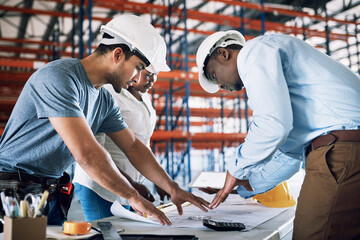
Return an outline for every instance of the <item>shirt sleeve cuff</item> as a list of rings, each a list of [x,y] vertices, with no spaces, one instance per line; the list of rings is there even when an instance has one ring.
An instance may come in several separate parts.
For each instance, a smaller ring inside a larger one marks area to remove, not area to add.
[[[228,165],[227,169],[232,176],[236,178],[241,180],[248,179],[253,172],[257,172],[261,170],[263,166],[266,161],[270,161],[267,159],[266,159],[260,162],[258,162],[254,164],[240,167],[241,164],[240,163],[242,160],[241,149],[242,145],[237,149],[236,160],[232,162]]]
[[[242,186],[240,186],[236,189],[239,195],[244,198],[249,198],[254,196],[268,191],[275,187],[280,183],[288,179],[292,176],[299,171],[302,162],[297,159],[287,156],[278,150],[273,156],[270,161],[264,161],[259,164],[250,166],[243,169],[229,169],[230,174],[235,177],[239,179],[248,179],[250,184],[254,191],[248,191]]]

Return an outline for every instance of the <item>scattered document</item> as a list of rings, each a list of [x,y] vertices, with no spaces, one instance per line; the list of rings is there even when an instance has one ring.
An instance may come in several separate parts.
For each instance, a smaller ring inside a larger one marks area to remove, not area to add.
[[[119,201],[115,201],[112,205],[110,209],[112,214],[115,216],[116,216],[133,220],[138,221],[145,222],[153,224],[161,225],[160,223],[155,220],[141,216],[124,208]]]
[[[288,208],[270,208],[249,199],[244,199],[239,196],[234,194],[230,194],[226,201],[215,209],[204,212],[197,207],[191,204],[183,204],[183,215],[179,215],[176,207],[172,208],[172,207],[167,208],[166,215],[173,224],[169,227],[186,228],[193,228],[206,230],[210,230],[202,225],[202,221],[204,218],[232,222],[240,222],[244,224],[246,228],[242,231],[248,231],[266,221],[276,216]],[[117,200],[111,207],[111,211],[115,216],[148,223],[160,225],[161,224],[152,218],[146,218],[135,213],[125,209]],[[214,195],[206,195],[206,197],[202,196],[205,200],[211,201]],[[167,211],[171,209],[174,211]]]
[[[177,211],[168,213],[166,214],[172,223],[172,227],[194,228],[206,230],[207,228],[203,226],[202,221],[204,218],[208,219],[225,221],[230,222],[240,222],[244,224],[246,228],[242,231],[248,231],[266,221],[276,216],[288,208],[269,208],[257,203],[250,201],[244,204],[227,204],[225,200],[225,202],[215,209],[204,212],[200,209],[193,205],[189,206],[183,211],[183,215],[178,215]]]

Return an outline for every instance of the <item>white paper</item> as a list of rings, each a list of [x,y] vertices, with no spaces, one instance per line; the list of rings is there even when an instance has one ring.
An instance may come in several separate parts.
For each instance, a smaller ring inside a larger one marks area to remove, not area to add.
[[[123,218],[149,223],[154,224],[161,225],[160,223],[156,221],[139,215],[126,209],[121,205],[119,201],[115,201],[112,205],[110,209],[113,215],[116,216]]]
[[[166,215],[173,224],[169,227],[186,228],[193,228],[205,230],[210,230],[206,227],[202,225],[202,218],[209,218],[214,220],[218,220],[232,222],[240,222],[244,224],[246,228],[242,231],[248,231],[266,221],[276,216],[288,208],[272,208],[266,207],[259,203],[255,202],[250,199],[244,199],[239,196],[234,194],[230,194],[226,201],[221,204],[215,209],[205,212],[191,204],[183,204],[183,215],[179,215],[177,211],[166,212]],[[133,220],[160,225],[158,222],[148,218],[143,217],[126,209],[117,201],[112,204],[111,212],[116,216]],[[206,200],[211,202],[214,195],[205,195],[200,197],[202,197]]]
[[[202,218],[207,218],[211,219],[232,222],[240,222],[244,224],[246,228],[242,231],[248,231],[266,221],[276,216],[288,208],[269,208],[257,203],[253,202],[250,200],[240,201],[235,205],[233,201],[229,202],[227,200],[215,209],[204,212],[200,209],[193,205],[184,208],[183,215],[179,216],[177,212],[171,212],[167,214],[167,216],[173,224],[172,227],[194,228],[206,230],[207,228],[202,223]],[[239,199],[243,200],[238,196]]]
[[[224,185],[226,177],[226,172],[200,172],[190,183],[188,186],[188,187],[201,188],[211,187],[217,189],[221,189]]]

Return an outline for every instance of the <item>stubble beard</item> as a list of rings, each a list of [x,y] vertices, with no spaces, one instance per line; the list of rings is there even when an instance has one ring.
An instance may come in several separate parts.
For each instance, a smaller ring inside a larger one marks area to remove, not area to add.
[[[116,74],[112,73],[107,76],[107,82],[112,85],[114,90],[116,91],[114,92],[120,93],[122,89],[121,82],[119,79],[119,78]]]

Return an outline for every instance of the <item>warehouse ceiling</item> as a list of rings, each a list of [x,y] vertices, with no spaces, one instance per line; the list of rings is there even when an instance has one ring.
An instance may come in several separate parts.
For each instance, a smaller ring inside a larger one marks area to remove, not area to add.
[[[349,64],[349,58],[354,62],[358,61],[358,50],[355,45],[359,40],[354,37],[359,26],[360,0],[335,0],[331,1],[295,0],[272,0],[264,1],[264,12],[261,11],[261,1],[251,1],[247,2],[226,0],[186,0],[157,0],[148,1],[100,0],[1,0],[0,5],[0,57],[14,57],[22,59],[37,59],[50,60],[61,57],[79,57],[79,52],[85,55],[94,50],[100,40],[99,30],[101,25],[107,22],[114,16],[125,12],[139,15],[151,22],[165,38],[172,54],[184,54],[186,50],[189,55],[194,55],[201,41],[208,35],[217,30],[238,29],[245,33],[247,40],[265,33],[281,32],[295,35],[309,42],[324,52],[328,51],[336,58],[345,64]],[[329,20],[327,26],[324,20],[326,15]],[[88,48],[90,41],[92,48]],[[177,68],[175,63],[172,68]]]

